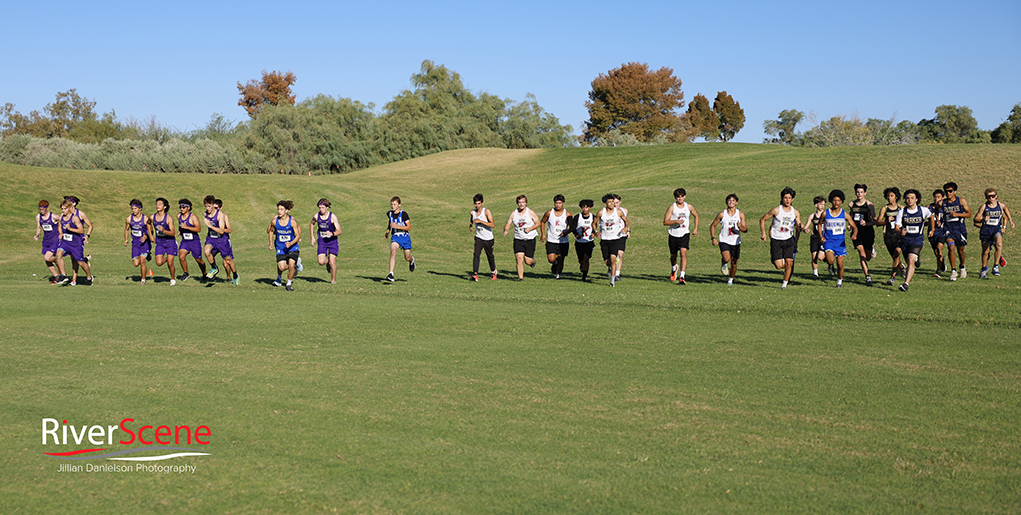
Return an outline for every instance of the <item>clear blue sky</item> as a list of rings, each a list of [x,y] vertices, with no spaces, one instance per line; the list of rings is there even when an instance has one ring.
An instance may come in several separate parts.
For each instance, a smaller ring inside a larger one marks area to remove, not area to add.
[[[6,23],[0,37],[3,82],[0,86],[0,104],[12,102],[21,113],[42,109],[59,92],[73,88],[96,103],[99,113],[115,109],[119,118],[155,119],[184,131],[203,126],[215,112],[237,121],[247,118],[237,103],[236,82],[261,77],[261,70],[292,70],[298,79],[293,89],[299,100],[321,93],[375,104],[378,111],[399,92],[410,87],[409,78],[426,58],[457,72],[473,92],[484,91],[519,102],[532,92],[540,105],[579,132],[587,115],[584,106],[592,79],[629,61],[670,68],[682,81],[686,102],[699,92],[711,100],[719,90],[727,90],[743,107],[748,121],[736,141],[762,142],[762,122],[789,108],[815,113],[820,120],[839,115],[916,121],[933,116],[936,105],[949,104],[970,106],[981,129],[993,130],[1021,99],[1021,0],[992,0],[980,2],[896,1],[681,2],[677,1],[577,2],[504,2],[214,2],[14,2],[4,7]]]

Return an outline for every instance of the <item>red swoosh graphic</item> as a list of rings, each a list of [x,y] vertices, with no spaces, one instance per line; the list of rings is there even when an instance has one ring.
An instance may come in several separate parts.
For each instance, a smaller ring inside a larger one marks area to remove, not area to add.
[[[71,456],[86,453],[101,451],[105,451],[107,449],[92,449],[90,450],[81,450],[62,453],[43,453],[50,456]]]

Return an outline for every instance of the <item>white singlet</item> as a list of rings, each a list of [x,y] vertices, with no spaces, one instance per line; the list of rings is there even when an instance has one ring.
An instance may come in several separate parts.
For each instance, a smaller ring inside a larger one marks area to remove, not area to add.
[[[485,218],[486,208],[482,207],[480,211],[471,210],[471,217],[472,221],[475,225],[476,237],[482,240],[488,241],[494,239],[492,228],[481,224],[488,221],[486,217]]]
[[[592,229],[592,223],[595,217],[590,213],[587,219],[581,214],[577,214],[577,227],[575,228],[576,240],[577,243],[586,243],[594,241],[594,235]]]
[[[616,240],[621,238],[621,232],[624,228],[623,220],[617,208],[613,209],[612,213],[603,208],[601,211],[599,226],[602,240]]]
[[[512,222],[514,226],[514,239],[521,240],[528,240],[535,239],[538,235],[538,230],[536,229],[526,232],[524,229],[533,225],[533,219],[529,215],[529,211],[526,207],[524,213],[516,209],[513,215]]]
[[[550,210],[546,228],[547,242],[556,243],[569,243],[568,233],[564,232],[567,228],[567,212],[566,208],[558,218],[555,214],[553,210]]]
[[[721,222],[721,228],[718,240],[721,243],[725,243],[732,246],[740,245],[741,241],[741,232],[739,228],[741,219],[740,214],[740,210],[736,209],[734,215],[729,215],[727,210],[723,211]]]
[[[690,212],[689,205],[685,202],[682,207],[678,207],[676,202],[672,205],[671,220],[676,222],[668,228],[668,235],[676,237],[682,237],[690,232],[689,228]]]
[[[777,215],[773,217],[773,219],[770,231],[770,236],[772,240],[786,240],[790,239],[794,236],[794,232],[796,221],[795,210],[792,206],[786,213],[782,205],[779,206]]]

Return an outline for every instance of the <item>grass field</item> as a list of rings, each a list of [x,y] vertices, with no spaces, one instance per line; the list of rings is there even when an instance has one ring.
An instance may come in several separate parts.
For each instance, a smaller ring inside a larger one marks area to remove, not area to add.
[[[928,192],[951,179],[975,209],[990,184],[1012,208],[1021,196],[1021,147],[994,145],[811,149],[731,143],[611,149],[457,151],[336,176],[226,176],[36,169],[0,164],[0,214],[6,222],[0,240],[0,489],[0,513],[80,512],[617,513],[1020,512],[1021,508],[1021,357],[1021,278],[1017,233],[1007,232],[1004,276],[979,281],[977,230],[968,254],[969,278],[953,283],[931,277],[934,260],[927,249],[910,293],[865,284],[855,262],[839,291],[830,278],[811,279],[806,258],[798,257],[793,288],[782,291],[756,224],[787,184],[798,190],[795,206],[809,213],[812,196],[866,181],[873,202],[889,184]],[[579,282],[573,248],[565,280],[554,281],[543,261],[516,283],[509,237],[497,236],[498,281],[469,282],[472,236],[466,225],[473,193],[483,192],[500,229],[520,192],[540,214],[560,192],[573,213],[579,200],[617,191],[630,211],[633,228],[620,285]],[[170,288],[165,267],[156,269],[157,281],[141,287],[121,237],[130,198],[141,197],[150,213],[155,197],[199,199],[210,192],[223,199],[232,221],[241,284],[184,282]],[[88,448],[92,445],[41,445],[41,421],[48,417],[80,425],[114,425],[129,417],[137,424],[209,426],[208,456],[178,458],[156,463],[197,467],[189,474],[58,472],[61,462],[42,454]],[[56,288],[46,285],[32,219],[37,201],[74,193],[97,226],[90,250],[98,280],[93,287]],[[291,293],[270,286],[276,265],[264,231],[279,199],[295,200],[294,215],[307,227],[317,198],[330,197],[343,228],[336,286],[303,243],[306,268]],[[690,254],[687,286],[671,285],[663,215],[676,187],[685,187],[703,222]],[[731,191],[738,194],[749,221],[737,284],[726,288],[707,227]],[[418,271],[398,265],[396,284],[382,282],[388,268],[383,216],[397,194],[410,214]],[[873,274],[882,277],[891,266],[882,247]]]

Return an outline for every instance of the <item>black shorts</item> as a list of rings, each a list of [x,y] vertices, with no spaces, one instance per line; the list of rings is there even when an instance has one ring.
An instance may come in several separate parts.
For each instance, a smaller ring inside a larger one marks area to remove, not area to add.
[[[575,248],[578,259],[580,263],[587,259],[591,258],[595,245],[595,241],[585,242],[575,242]]]
[[[823,243],[821,239],[818,235],[813,233],[810,240],[810,251],[813,255],[819,252],[824,252]]]
[[[515,254],[524,253],[526,257],[533,259],[536,245],[536,241],[534,238],[525,240],[515,239],[513,249]]]
[[[918,256],[921,256],[922,245],[917,245],[908,243],[902,244],[902,252],[904,253],[905,257],[909,254],[914,254]]]
[[[285,254],[277,254],[276,257],[277,262],[292,261],[296,262],[299,256],[300,251],[292,251]]]
[[[948,227],[946,237],[948,244],[953,240],[953,244],[959,247],[963,247],[967,245],[967,232],[963,225],[964,224],[957,224],[962,226],[960,228],[953,225]]]
[[[601,240],[600,245],[604,261],[609,260],[611,255],[617,255],[619,252],[624,250],[624,238],[620,238],[615,240]]]
[[[884,243],[891,257],[896,257],[900,248],[901,234],[896,230],[887,228],[884,234]]]
[[[668,239],[669,247],[671,255],[675,255],[682,249],[689,249],[690,233],[683,236],[679,237],[668,235]]]
[[[719,246],[721,253],[726,252],[730,252],[731,256],[731,260],[738,260],[740,256],[740,251],[741,247],[740,244],[734,245],[730,245],[723,242],[719,242]]]
[[[560,243],[558,242],[551,242],[547,241],[545,244],[546,254],[553,254],[561,256],[567,256],[569,253],[570,246],[569,242]]]
[[[627,243],[629,236],[623,236],[616,241],[620,241],[620,247],[618,251],[618,252],[622,252],[626,251]]]
[[[874,227],[869,226],[867,227],[858,227],[857,238],[852,240],[853,247],[862,246],[867,253],[871,253],[871,249],[873,248],[875,241],[875,232]]]
[[[796,249],[796,245],[793,237],[785,240],[780,240],[772,239],[770,244],[771,250],[771,257],[772,261],[785,260],[789,259],[793,260]]]

